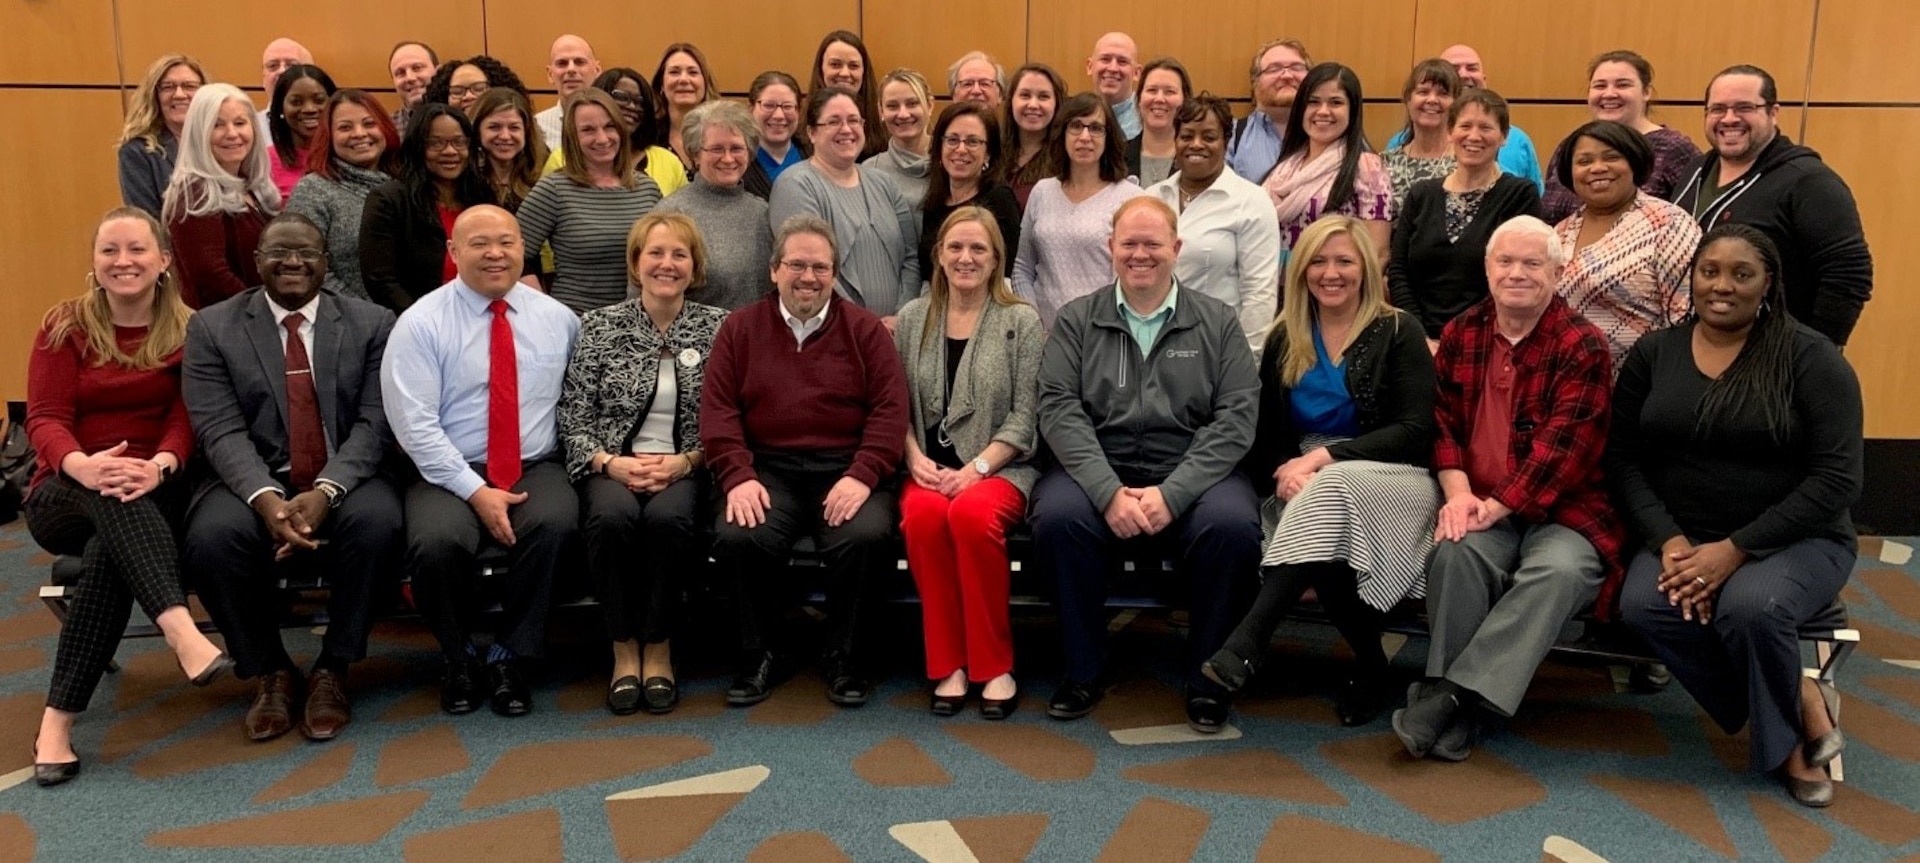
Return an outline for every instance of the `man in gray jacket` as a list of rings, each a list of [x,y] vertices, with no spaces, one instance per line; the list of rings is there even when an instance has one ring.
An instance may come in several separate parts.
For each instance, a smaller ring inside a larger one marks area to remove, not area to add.
[[[1198,673],[1201,663],[1221,646],[1235,618],[1233,583],[1255,573],[1261,536],[1256,499],[1249,481],[1235,470],[1255,436],[1259,387],[1255,361],[1231,307],[1203,294],[1181,290],[1172,274],[1178,248],[1175,212],[1155,197],[1130,200],[1116,212],[1109,244],[1117,281],[1063,307],[1044,348],[1039,381],[1039,422],[1059,465],[1040,480],[1033,494],[1031,516],[1039,564],[1056,579],[1067,679],[1050,701],[1048,715],[1060,720],[1087,716],[1103,695],[1105,583],[1125,543],[1130,553],[1175,560],[1192,600],[1186,700],[1190,728],[1211,734],[1223,728],[1228,712],[1227,694]]]

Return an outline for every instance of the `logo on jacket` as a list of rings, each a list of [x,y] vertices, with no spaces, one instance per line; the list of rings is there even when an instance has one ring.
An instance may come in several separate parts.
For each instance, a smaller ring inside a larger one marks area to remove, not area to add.
[[[1165,356],[1170,359],[1191,358],[1197,358],[1201,352],[1197,349],[1170,349],[1165,352]]]

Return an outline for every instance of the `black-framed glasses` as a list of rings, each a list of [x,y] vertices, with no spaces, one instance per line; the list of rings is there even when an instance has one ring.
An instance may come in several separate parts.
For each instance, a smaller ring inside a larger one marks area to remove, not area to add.
[[[962,136],[949,133],[942,138],[943,145],[949,148],[965,148],[971,150],[978,150],[984,148],[987,143],[985,138],[974,136]]]
[[[449,138],[428,138],[426,142],[426,148],[428,152],[433,152],[446,150],[463,151],[469,147],[470,143],[469,139],[464,136]]]
[[[274,264],[278,264],[293,261],[310,264],[319,262],[326,257],[327,253],[322,249],[310,247],[289,248],[285,247],[273,247],[260,250],[259,254],[262,260]]]
[[[450,85],[449,90],[449,98],[480,97],[490,90],[492,86],[489,82],[484,81],[466,85]]]

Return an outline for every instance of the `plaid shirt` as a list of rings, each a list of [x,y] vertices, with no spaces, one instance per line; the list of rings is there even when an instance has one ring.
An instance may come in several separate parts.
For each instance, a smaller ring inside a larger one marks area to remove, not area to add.
[[[1511,349],[1516,374],[1508,477],[1490,494],[1526,522],[1562,524],[1592,542],[1607,572],[1594,610],[1599,617],[1610,620],[1624,568],[1620,564],[1625,530],[1608,497],[1601,462],[1611,416],[1612,364],[1605,336],[1555,296],[1534,330]],[[1438,388],[1433,470],[1465,470],[1470,427],[1484,384],[1493,337],[1497,338],[1493,300],[1489,298],[1468,309],[1445,326],[1435,358]]]

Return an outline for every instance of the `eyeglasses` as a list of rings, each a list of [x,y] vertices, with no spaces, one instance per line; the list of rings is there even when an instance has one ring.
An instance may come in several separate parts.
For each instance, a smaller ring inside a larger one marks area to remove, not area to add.
[[[608,94],[615,103],[621,106],[637,106],[643,104],[644,100],[641,93],[630,93],[623,91],[613,91]]]
[[[741,159],[749,152],[745,146],[737,145],[724,146],[716,145],[701,147],[698,151],[712,158],[732,157]]]
[[[1258,74],[1262,77],[1276,77],[1284,74],[1303,75],[1310,69],[1305,63],[1278,63],[1270,64],[1259,69]]]
[[[834,271],[834,265],[826,263],[817,263],[794,260],[781,261],[781,266],[792,275],[797,277],[809,273],[819,279],[826,279],[831,278]]]
[[[964,79],[956,82],[956,90],[969,90],[978,89],[983,90],[1000,88],[997,80],[990,78],[979,78],[975,79]]]
[[[864,120],[856,116],[851,117],[838,117],[814,124],[814,128],[855,129],[864,127]]]
[[[1105,122],[1079,120],[1069,121],[1066,127],[1066,134],[1070,137],[1074,137],[1087,134],[1097,137],[1105,136],[1107,129]]]
[[[466,150],[469,146],[469,139],[464,136],[451,138],[428,138],[426,142],[426,148],[428,152],[433,152],[446,150],[457,151]]]
[[[326,257],[326,252],[321,249],[309,247],[295,248],[273,247],[259,251],[259,255],[263,261],[273,264],[278,264],[293,261],[310,264],[319,262]]]
[[[798,106],[792,102],[782,102],[760,101],[755,103],[755,106],[765,111],[782,112],[787,112],[794,111]]]
[[[943,145],[949,148],[965,148],[971,150],[978,150],[984,147],[987,142],[985,138],[970,136],[964,137],[952,134],[948,134],[942,138]]]
[[[1769,107],[1772,103],[1752,103],[1720,104],[1716,103],[1706,106],[1705,113],[1707,117],[1712,118],[1724,117],[1730,114],[1742,116],[1751,116],[1759,114]]]
[[[449,98],[457,99],[471,96],[477,98],[490,90],[492,85],[488,82],[484,81],[467,85],[454,85],[449,87]]]
[[[157,92],[163,96],[177,94],[193,94],[203,85],[199,82],[162,82],[157,87]]]

